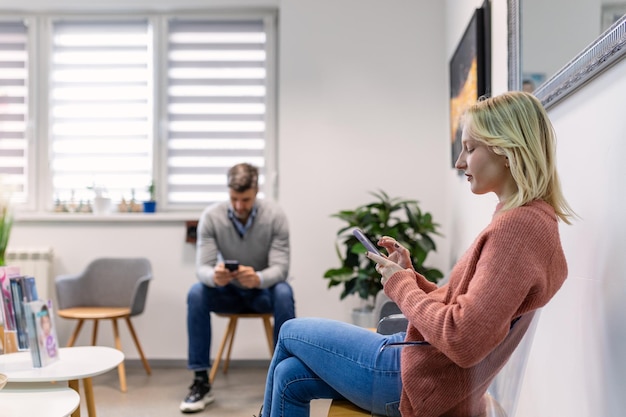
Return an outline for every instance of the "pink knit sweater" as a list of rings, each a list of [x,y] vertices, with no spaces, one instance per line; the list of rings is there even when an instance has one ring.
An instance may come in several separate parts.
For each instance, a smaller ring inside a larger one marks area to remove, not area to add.
[[[549,204],[538,200],[521,207],[502,212],[496,211],[491,222],[480,234],[452,270],[448,284],[439,288],[411,269],[398,272],[389,279],[384,288],[385,293],[396,302],[409,321],[406,341],[427,340],[431,345],[405,348],[402,354],[402,374],[403,388],[400,409],[403,416],[430,417],[474,417],[484,412],[485,405],[482,398],[488,386],[498,371],[510,356],[516,344],[493,351],[508,334],[512,320],[525,313],[543,307],[563,284],[567,274],[567,265],[561,245],[555,212]]]

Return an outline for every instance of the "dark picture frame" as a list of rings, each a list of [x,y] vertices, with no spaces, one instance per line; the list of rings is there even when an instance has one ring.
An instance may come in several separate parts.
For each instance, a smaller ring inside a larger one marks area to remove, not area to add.
[[[477,101],[481,97],[491,95],[491,49],[490,12],[489,1],[486,0],[481,7],[476,9],[449,63],[450,79],[450,126],[451,164],[453,168],[461,150],[461,141],[462,127],[460,123],[460,118],[467,107]]]

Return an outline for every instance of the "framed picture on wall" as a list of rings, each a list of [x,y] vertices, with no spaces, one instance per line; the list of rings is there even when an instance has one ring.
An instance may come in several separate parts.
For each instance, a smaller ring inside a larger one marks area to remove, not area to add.
[[[462,127],[460,123],[460,118],[467,107],[475,102],[482,96],[488,96],[491,92],[491,84],[490,69],[491,65],[490,40],[490,13],[489,2],[485,1],[481,7],[476,9],[450,61],[450,127],[451,163],[453,168],[461,150],[461,139]]]

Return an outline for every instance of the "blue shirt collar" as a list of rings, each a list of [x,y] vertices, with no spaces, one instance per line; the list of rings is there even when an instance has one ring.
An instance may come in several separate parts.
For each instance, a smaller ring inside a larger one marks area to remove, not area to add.
[[[243,237],[248,230],[249,230],[252,225],[253,221],[256,216],[258,209],[256,203],[253,207],[245,225],[235,216],[234,210],[231,205],[228,209],[228,216],[231,221],[235,227],[239,235]]]

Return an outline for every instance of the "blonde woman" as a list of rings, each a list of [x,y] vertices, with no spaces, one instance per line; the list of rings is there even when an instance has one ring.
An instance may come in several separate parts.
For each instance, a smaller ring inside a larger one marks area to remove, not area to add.
[[[499,200],[491,222],[479,235],[451,271],[448,283],[440,287],[428,281],[413,269],[407,249],[388,237],[382,237],[377,243],[389,253],[387,257],[369,253],[382,276],[385,293],[397,303],[409,322],[406,332],[386,336],[340,322],[310,318],[293,319],[283,325],[268,375],[262,417],[301,417],[309,415],[309,401],[316,398],[345,398],[375,414],[430,417],[446,416],[465,417],[480,415],[485,407],[483,397],[489,384],[516,347],[516,343],[503,343],[516,319],[545,305],[560,288],[567,276],[567,266],[558,231],[558,220],[568,223],[573,214],[562,194],[555,166],[555,136],[550,122],[540,102],[529,93],[509,92],[499,96],[478,102],[466,111],[463,122],[462,150],[455,167],[464,172],[473,194],[495,193]],[[399,341],[424,341],[429,345],[413,349],[387,349],[379,356],[382,346]]]

